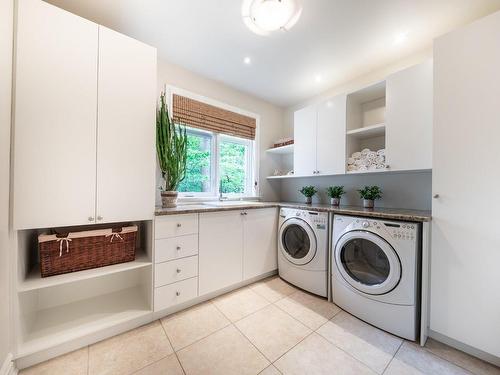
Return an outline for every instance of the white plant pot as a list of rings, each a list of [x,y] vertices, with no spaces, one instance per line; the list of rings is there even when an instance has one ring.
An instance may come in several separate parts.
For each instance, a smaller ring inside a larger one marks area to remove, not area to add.
[[[340,198],[330,198],[330,201],[331,205],[335,206],[339,206],[340,204]]]
[[[312,204],[312,197],[306,197],[306,204]]]
[[[363,207],[366,208],[374,208],[374,200],[367,199],[363,199]]]
[[[176,191],[161,191],[162,207],[165,208],[173,208],[177,206],[178,192]]]

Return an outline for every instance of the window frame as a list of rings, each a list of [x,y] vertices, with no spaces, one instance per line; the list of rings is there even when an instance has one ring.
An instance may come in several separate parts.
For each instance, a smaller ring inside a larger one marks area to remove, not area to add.
[[[226,139],[238,143],[248,145],[246,173],[250,176],[247,181],[244,194],[230,193],[223,193],[223,196],[228,199],[259,198],[259,153],[260,115],[199,95],[193,93],[173,86],[166,85],[165,90],[168,100],[168,108],[172,109],[173,97],[174,94],[183,96],[247,116],[252,117],[256,119],[255,139],[254,140],[231,136],[226,134],[213,132],[187,126],[189,132],[201,134],[209,134],[212,136],[211,153],[211,192],[179,192],[179,201],[189,202],[190,201],[214,200],[219,198],[220,185],[219,154],[219,147],[220,141]]]

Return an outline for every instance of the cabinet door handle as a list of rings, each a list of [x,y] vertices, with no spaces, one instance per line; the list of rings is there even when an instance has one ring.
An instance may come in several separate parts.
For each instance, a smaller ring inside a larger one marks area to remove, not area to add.
[[[94,221],[94,217],[90,216],[88,217],[88,221]]]
[[[177,223],[177,226],[178,228],[182,226],[182,224],[181,223]]]
[[[102,220],[103,218],[103,217],[99,215],[98,217],[97,215],[97,220]]]
[[[176,293],[176,296],[180,296],[180,292],[178,290]]]
[[[179,247],[178,245],[176,248],[177,251],[180,251],[181,249],[180,245]]]
[[[178,268],[176,271],[177,273],[181,273],[181,269]]]
[[[438,194],[434,194],[433,197],[435,199],[437,199],[441,196]]]

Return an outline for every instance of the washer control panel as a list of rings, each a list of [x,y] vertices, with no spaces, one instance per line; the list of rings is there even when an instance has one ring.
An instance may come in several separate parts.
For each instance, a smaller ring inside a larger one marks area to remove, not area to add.
[[[289,215],[286,217],[294,217],[301,218],[309,223],[315,229],[326,230],[328,226],[328,214],[319,212],[299,210],[289,212],[285,212]],[[282,209],[281,213],[284,213]]]
[[[364,229],[376,231],[377,230],[384,230],[389,233],[392,238],[400,240],[413,240],[417,237],[418,225],[414,223],[406,223],[390,222],[359,218],[354,221],[352,225],[353,229]]]

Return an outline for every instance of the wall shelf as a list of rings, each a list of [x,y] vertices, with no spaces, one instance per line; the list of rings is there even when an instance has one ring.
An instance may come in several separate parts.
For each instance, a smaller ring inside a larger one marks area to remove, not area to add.
[[[346,135],[356,138],[369,138],[373,137],[384,136],[385,134],[385,123],[380,123],[382,124],[377,124],[369,126],[359,128],[347,131]]]
[[[280,155],[288,154],[292,154],[294,151],[294,145],[292,144],[288,145],[287,145],[279,147],[267,149],[266,152],[272,154],[282,154]]]
[[[337,174],[321,174],[303,175],[297,176],[299,175],[272,176],[267,177],[268,180],[279,180],[299,178],[308,178],[315,177],[313,178],[324,177],[342,176],[351,175],[367,175],[380,173],[389,174],[401,174],[422,173],[431,172],[433,169],[426,169],[404,170],[397,170],[384,169],[380,170],[360,171],[350,171],[345,173]]]
[[[19,282],[18,287],[18,292],[23,292],[55,286],[63,284],[95,278],[116,273],[149,266],[152,264],[148,256],[145,252],[138,250],[134,261],[97,268],[42,278],[40,274],[39,263],[32,267],[25,280]]]

